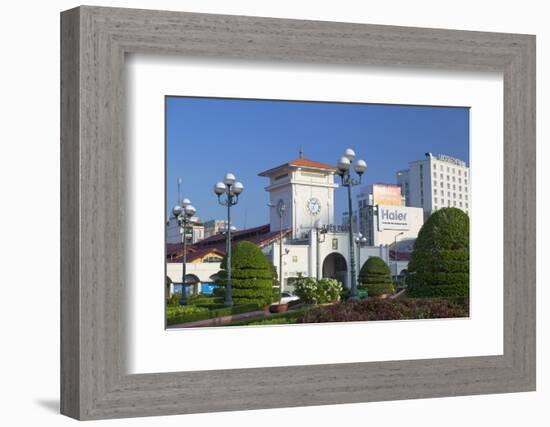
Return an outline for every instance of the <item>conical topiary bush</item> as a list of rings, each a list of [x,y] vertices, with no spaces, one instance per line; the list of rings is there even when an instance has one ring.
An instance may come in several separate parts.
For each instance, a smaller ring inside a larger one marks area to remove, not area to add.
[[[370,257],[361,268],[359,276],[359,288],[366,288],[368,292],[368,296],[372,296],[375,297],[393,293],[395,292],[393,285],[389,266],[379,257]]]
[[[407,294],[412,297],[441,297],[452,298],[469,296],[469,216],[461,210],[456,208],[443,208],[431,214],[421,229],[414,245],[408,268],[407,285]]]
[[[235,304],[256,304],[259,306],[265,306],[270,304],[274,301],[273,282],[273,270],[270,261],[255,244],[247,241],[241,241],[232,246],[232,256],[231,260],[232,270],[232,299]],[[219,281],[221,285],[225,287],[227,280],[227,256],[225,256],[221,264],[222,269],[219,273]]]

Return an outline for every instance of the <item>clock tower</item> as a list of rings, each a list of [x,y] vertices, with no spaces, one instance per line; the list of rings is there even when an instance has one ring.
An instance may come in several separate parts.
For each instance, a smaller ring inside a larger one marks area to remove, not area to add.
[[[299,158],[270,169],[258,175],[269,178],[269,185],[265,188],[270,196],[270,205],[274,207],[270,213],[270,231],[279,231],[281,223],[280,213],[283,213],[283,229],[290,229],[293,238],[300,238],[305,236],[314,225],[317,219],[322,224],[334,224],[334,189],[338,186],[334,182],[335,167],[304,158],[301,149]]]

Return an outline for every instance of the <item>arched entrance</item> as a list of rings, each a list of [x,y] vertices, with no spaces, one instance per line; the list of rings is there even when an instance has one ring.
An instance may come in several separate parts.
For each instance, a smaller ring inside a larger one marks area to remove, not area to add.
[[[188,274],[185,276],[185,280],[186,288],[187,292],[191,294],[196,294],[199,292],[200,280],[196,275],[192,274]]]
[[[346,259],[340,253],[334,252],[326,257],[323,262],[322,271],[322,276],[325,278],[333,278],[341,282],[345,288],[348,288],[347,278],[348,272]]]

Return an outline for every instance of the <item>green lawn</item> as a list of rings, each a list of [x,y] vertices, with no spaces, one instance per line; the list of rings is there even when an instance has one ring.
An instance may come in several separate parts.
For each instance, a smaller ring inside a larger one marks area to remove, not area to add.
[[[176,303],[171,303],[166,306],[166,312],[167,324],[170,325],[185,323],[213,318],[256,311],[262,309],[255,304],[236,305],[232,307],[226,307],[223,303],[223,298],[214,297],[199,296],[188,298],[188,305],[182,306]]]
[[[304,307],[282,313],[273,314],[265,318],[261,319],[249,319],[237,321],[218,326],[248,326],[269,325],[292,324],[296,323],[299,316],[306,311],[313,307],[308,306]]]

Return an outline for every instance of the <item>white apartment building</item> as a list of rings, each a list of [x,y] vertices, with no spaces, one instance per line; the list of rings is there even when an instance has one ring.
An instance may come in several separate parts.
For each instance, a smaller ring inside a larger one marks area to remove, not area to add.
[[[222,230],[225,229],[226,224],[227,220],[222,220],[212,219],[214,220],[205,221],[204,224],[204,238],[207,238],[217,234]]]
[[[205,238],[204,231],[205,233],[205,228],[203,224],[198,217],[192,217],[190,225],[187,228],[187,243],[194,243]],[[181,243],[181,234],[180,227],[177,220],[174,218],[170,218],[166,223],[166,243]]]
[[[432,212],[443,207],[456,207],[468,214],[470,213],[470,169],[463,160],[440,154],[425,153],[425,159],[409,162],[409,169],[397,171],[397,182],[404,194],[407,206],[419,207],[423,208],[426,219]]]

